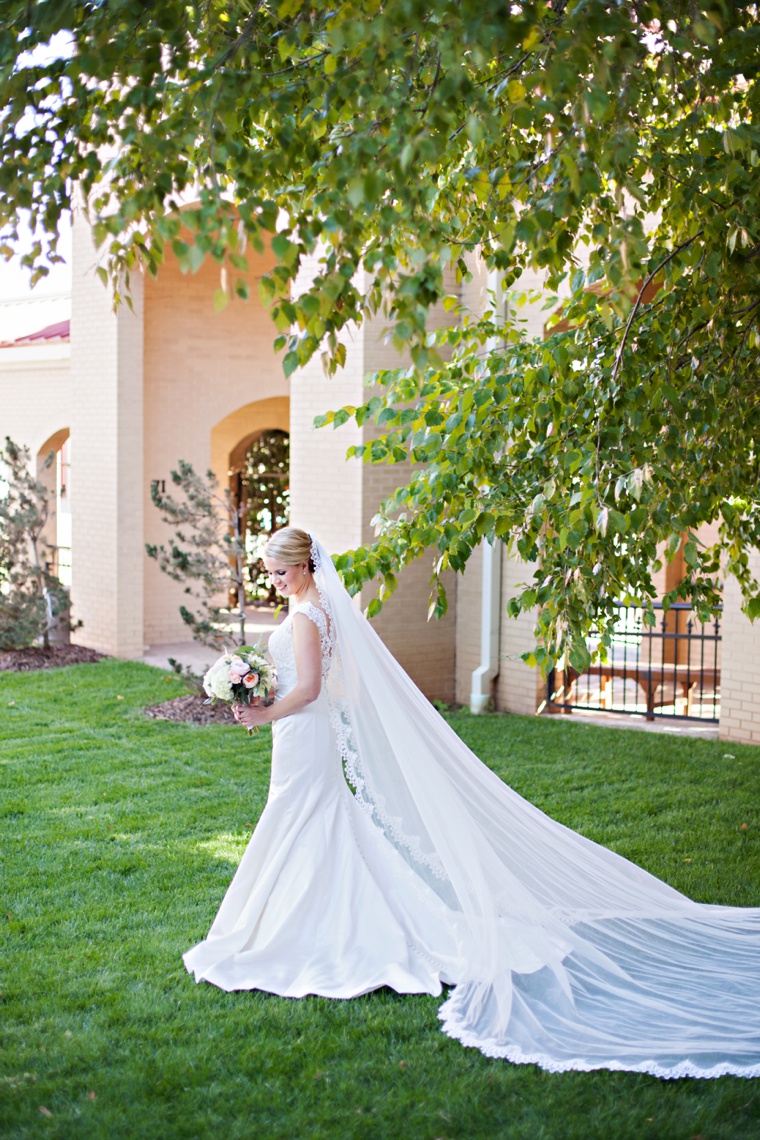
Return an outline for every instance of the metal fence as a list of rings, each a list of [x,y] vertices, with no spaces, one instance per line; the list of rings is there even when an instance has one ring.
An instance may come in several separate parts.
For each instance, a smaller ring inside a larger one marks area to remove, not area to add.
[[[687,603],[676,603],[665,613],[658,602],[654,608],[663,615],[655,626],[645,626],[641,607],[621,605],[607,661],[595,664],[580,674],[569,666],[552,671],[547,683],[547,706],[549,710],[569,712],[575,709],[641,714],[650,719],[661,717],[718,721],[720,713],[721,634],[719,618],[708,624],[700,623]],[[589,641],[589,649],[594,651],[597,642]]]

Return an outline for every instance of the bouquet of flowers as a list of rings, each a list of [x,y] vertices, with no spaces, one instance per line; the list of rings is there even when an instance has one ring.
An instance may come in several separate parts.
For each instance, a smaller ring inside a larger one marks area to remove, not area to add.
[[[244,646],[227,652],[210,667],[203,679],[203,687],[208,696],[206,703],[212,705],[220,701],[230,704],[237,703],[248,705],[256,698],[269,705],[276,681],[274,667],[267,659],[259,646]]]

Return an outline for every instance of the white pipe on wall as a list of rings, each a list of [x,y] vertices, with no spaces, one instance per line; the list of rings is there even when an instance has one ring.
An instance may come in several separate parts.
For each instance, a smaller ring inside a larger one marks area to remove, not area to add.
[[[499,672],[499,650],[501,595],[501,542],[495,542],[493,546],[484,541],[482,548],[481,607],[481,640],[480,665],[472,672],[470,703],[470,711],[475,715],[485,710],[491,698],[491,683]]]
[[[499,672],[499,649],[501,602],[501,542],[494,542],[493,546],[484,541],[482,548],[481,609],[481,641],[480,664],[472,673],[470,703],[470,711],[475,715],[485,710],[491,698],[491,683]],[[488,273],[487,287],[497,312],[497,318],[503,322],[506,318],[501,280],[497,271]],[[494,343],[487,347],[495,347]]]

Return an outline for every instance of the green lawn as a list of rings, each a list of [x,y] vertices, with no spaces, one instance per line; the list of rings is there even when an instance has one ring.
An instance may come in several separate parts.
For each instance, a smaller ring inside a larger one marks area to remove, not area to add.
[[[584,1140],[760,1138],[760,1082],[735,1079],[663,1082],[642,1075],[609,1073],[551,1075],[535,1068],[491,1060],[448,1039],[437,1029],[437,999],[381,992],[343,1004],[315,998],[295,1002],[258,993],[227,994],[192,981],[180,954],[205,934],[267,796],[269,731],[251,739],[235,726],[202,728],[149,720],[140,709],[182,691],[180,682],[139,664],[109,661],[46,673],[0,674],[0,853],[2,857],[2,1049],[0,1057],[0,1133],[1,1137],[280,1138],[352,1138]],[[607,844],[700,900],[760,906],[760,749],[655,734],[615,731],[555,720],[461,714],[451,720],[464,739],[514,787],[563,822]]]

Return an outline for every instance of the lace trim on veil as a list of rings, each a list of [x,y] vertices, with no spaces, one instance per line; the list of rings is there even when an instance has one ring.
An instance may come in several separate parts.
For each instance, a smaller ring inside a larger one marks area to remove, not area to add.
[[[719,1062],[711,1066],[702,1066],[687,1059],[670,1065],[651,1059],[642,1061],[620,1062],[613,1060],[593,1061],[580,1057],[560,1060],[547,1054],[526,1051],[516,1045],[503,1045],[493,1040],[485,1040],[469,1029],[451,1009],[453,1003],[450,998],[439,1007],[438,1016],[444,1033],[466,1047],[475,1048],[487,1057],[505,1060],[515,1064],[536,1064],[548,1072],[561,1073],[573,1071],[590,1072],[601,1070],[644,1073],[666,1080],[672,1080],[685,1078],[714,1079],[725,1076],[734,1076],[744,1078],[755,1078],[760,1076],[760,1065],[741,1065],[727,1061]]]
[[[398,850],[405,851],[414,862],[428,870],[438,881],[449,882],[448,877],[439,856],[423,851],[419,837],[407,834],[400,825],[400,821],[392,816],[382,798],[373,794],[367,782],[343,684],[343,668],[335,634],[333,617],[327,593],[321,581],[323,565],[320,549],[312,537],[310,552],[314,576],[321,603],[330,621],[330,664],[328,694],[331,721],[344,767],[345,775],[357,802],[375,826],[380,828]]]

